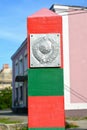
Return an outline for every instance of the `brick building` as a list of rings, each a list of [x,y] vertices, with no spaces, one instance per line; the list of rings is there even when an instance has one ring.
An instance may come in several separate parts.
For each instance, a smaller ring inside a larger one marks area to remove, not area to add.
[[[0,90],[5,88],[13,86],[12,85],[12,70],[9,66],[8,64],[4,64],[1,70],[0,71]]]

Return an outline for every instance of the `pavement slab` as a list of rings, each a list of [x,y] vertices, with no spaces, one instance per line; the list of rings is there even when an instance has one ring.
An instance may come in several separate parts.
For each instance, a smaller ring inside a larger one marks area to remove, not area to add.
[[[77,128],[72,129],[73,130],[87,130],[87,120],[75,120],[77,121],[71,120],[67,120],[68,123],[73,123],[77,125],[79,127]],[[71,129],[67,129],[67,130],[71,130]]]

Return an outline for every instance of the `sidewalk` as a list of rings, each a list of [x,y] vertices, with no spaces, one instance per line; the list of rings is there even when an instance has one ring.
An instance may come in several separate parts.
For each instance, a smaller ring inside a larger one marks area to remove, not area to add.
[[[67,120],[68,123],[73,123],[77,125],[78,126],[80,127],[76,128],[68,129],[66,130],[87,130],[87,120],[75,120],[77,121],[71,120]]]
[[[8,118],[12,120],[18,120],[24,122],[28,123],[26,122],[28,122],[28,118],[27,114],[15,114],[11,111],[0,111],[0,117],[3,118]],[[65,130],[87,130],[87,120],[86,119],[80,120],[80,117],[78,120],[74,120],[73,118],[73,120],[69,119],[65,120],[69,123],[73,123],[77,125],[78,126],[80,127],[76,128],[69,128]],[[86,115],[86,114],[85,113],[85,115]]]
[[[24,122],[28,122],[28,118],[27,114],[22,113],[24,114],[16,114],[11,111],[12,110],[6,110],[8,111],[4,110],[2,111],[0,111],[0,118],[9,118],[11,120],[15,120]]]

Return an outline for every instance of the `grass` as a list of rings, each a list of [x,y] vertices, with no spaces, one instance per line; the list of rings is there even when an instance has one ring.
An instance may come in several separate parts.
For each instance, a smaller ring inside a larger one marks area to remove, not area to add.
[[[75,128],[80,127],[78,125],[73,122],[71,123],[67,123],[66,121],[66,128]]]
[[[0,118],[0,123],[7,124],[12,124],[23,123],[21,121],[17,120],[12,120],[9,118]],[[29,130],[28,129],[25,125],[24,127],[19,130]],[[17,130],[18,130],[20,129],[18,128],[14,128]],[[16,127],[16,126],[15,125],[15,127]]]
[[[29,128],[26,127],[22,128],[22,130],[29,130],[27,129]]]
[[[87,120],[87,117],[67,117],[66,120],[71,120],[75,121],[80,120]]]
[[[87,117],[83,117],[82,120],[87,120]]]
[[[15,120],[10,120],[10,118],[0,118],[0,123],[9,124],[21,123],[21,121]]]

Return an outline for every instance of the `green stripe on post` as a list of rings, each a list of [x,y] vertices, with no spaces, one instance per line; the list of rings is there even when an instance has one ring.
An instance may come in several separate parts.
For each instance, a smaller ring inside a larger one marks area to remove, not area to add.
[[[64,91],[63,76],[63,69],[59,68],[41,68],[37,69],[28,69],[28,96],[48,96],[52,95],[50,96],[55,96],[60,95],[58,96],[64,95]]]

